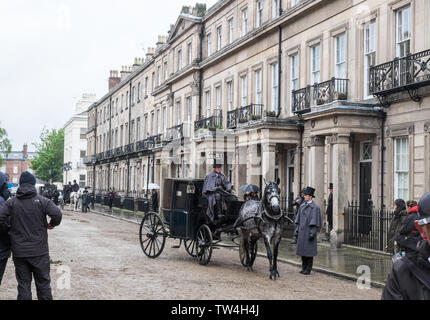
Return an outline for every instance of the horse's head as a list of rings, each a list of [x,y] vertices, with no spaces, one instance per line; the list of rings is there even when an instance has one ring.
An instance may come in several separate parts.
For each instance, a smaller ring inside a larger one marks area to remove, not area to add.
[[[278,213],[281,211],[280,202],[280,190],[279,186],[280,180],[278,177],[277,182],[266,181],[264,178],[265,188],[263,197],[263,201],[264,201],[266,206],[273,212]]]

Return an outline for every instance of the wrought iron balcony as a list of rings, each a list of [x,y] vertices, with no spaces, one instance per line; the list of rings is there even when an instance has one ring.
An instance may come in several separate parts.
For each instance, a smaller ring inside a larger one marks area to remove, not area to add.
[[[99,161],[104,159],[104,152],[100,152],[102,153],[98,153],[96,156],[96,160]]]
[[[151,147],[149,147],[148,139],[144,139],[146,140],[143,140],[136,142],[136,151],[138,152],[147,150]]]
[[[96,161],[96,155],[92,155],[90,156],[85,156],[83,159],[84,164],[88,165],[94,163],[92,162]]]
[[[123,148],[121,147],[116,148],[114,149],[114,153],[113,156],[121,156],[123,153]]]
[[[312,106],[317,105],[321,105],[329,103],[338,100],[346,100],[348,95],[348,79],[331,78],[333,79],[319,83],[315,83],[314,85],[292,91],[292,109],[293,113],[305,113],[310,111]]]
[[[408,92],[413,100],[419,99],[413,91],[422,86],[430,85],[430,50],[426,50],[418,53],[409,55],[403,58],[397,58],[389,62],[374,66],[369,67],[369,93],[378,96],[382,96],[401,91],[408,91]]]
[[[129,154],[134,152],[134,143],[133,143],[126,145],[124,148],[124,154]]]
[[[168,129],[164,135],[164,140],[166,141],[170,141],[180,139],[184,137],[184,125],[182,124],[175,126]]]
[[[105,152],[105,158],[108,159],[112,158],[113,156],[113,150],[109,150]]]
[[[264,104],[252,104],[227,112],[227,127],[230,129],[237,127],[238,124],[247,123],[251,121],[261,120],[263,118],[263,114]]]
[[[196,132],[200,129],[207,129],[213,131],[217,130],[218,129],[222,129],[222,115],[217,115],[219,116],[212,116],[198,120],[194,122],[194,128]]]

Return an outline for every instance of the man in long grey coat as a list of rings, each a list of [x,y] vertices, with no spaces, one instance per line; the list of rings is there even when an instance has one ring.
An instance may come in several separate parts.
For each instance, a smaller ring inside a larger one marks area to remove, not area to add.
[[[299,272],[308,276],[311,272],[313,263],[313,257],[317,255],[317,233],[322,225],[321,212],[319,207],[313,200],[315,189],[308,187],[304,190],[304,201],[300,206],[295,222],[299,229],[298,234],[297,247],[296,254],[302,257],[302,270]]]
[[[232,186],[227,177],[222,173],[221,168],[222,168],[221,164],[215,163],[213,167],[215,169],[207,175],[205,179],[202,192],[204,196],[208,199],[208,203],[207,214],[209,221],[213,223],[215,219],[215,206],[218,206],[217,210],[220,210],[221,202],[221,195],[217,192],[223,189],[230,192],[232,187]]]

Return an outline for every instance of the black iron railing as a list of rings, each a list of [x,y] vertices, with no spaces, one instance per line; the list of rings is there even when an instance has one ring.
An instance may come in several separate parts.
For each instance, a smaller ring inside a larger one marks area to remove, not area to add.
[[[199,130],[200,129],[206,129],[213,130],[222,129],[222,115],[217,115],[219,116],[212,116],[202,119],[198,120],[194,122],[194,127],[195,131]]]
[[[141,140],[137,142],[136,143],[136,150],[137,152],[147,150],[150,148],[149,144],[148,139],[144,139],[146,140]]]
[[[412,88],[430,84],[430,50],[426,50],[415,54],[412,54],[402,58],[397,58],[391,61],[375,66],[371,66],[369,69],[369,92],[374,95],[386,93],[386,94],[405,90]]]
[[[385,251],[387,246],[388,238],[387,240],[389,226],[393,212],[385,209],[376,209],[370,206],[364,207],[359,206],[357,202],[347,204],[349,205],[344,210],[344,243],[350,245],[380,251]]]
[[[96,156],[96,160],[99,161],[104,159],[104,152],[100,152],[102,153],[98,153]]]
[[[176,126],[175,126],[168,129],[167,130],[164,136],[165,141],[170,141],[180,139],[184,137],[184,128],[183,124],[181,124]]]
[[[113,156],[113,150],[109,150],[105,152],[105,158],[108,159],[112,158]]]
[[[96,155],[92,155],[90,156],[85,156],[83,159],[84,164],[90,164],[94,162],[95,160],[96,162]]]
[[[331,78],[332,79],[296,90],[292,90],[292,109],[293,113],[305,113],[310,111],[312,105],[320,105],[329,103],[338,100],[346,100],[348,96],[348,79]]]
[[[114,149],[114,154],[112,155],[117,156],[121,156],[123,153],[123,147],[119,147]]]
[[[124,148],[124,154],[129,154],[134,152],[134,143],[133,143],[126,145]]]
[[[228,112],[227,117],[227,128],[235,128],[238,124],[245,123],[252,121],[261,120],[263,116],[263,112],[264,106],[263,104],[251,104]],[[265,115],[267,116],[267,112]]]

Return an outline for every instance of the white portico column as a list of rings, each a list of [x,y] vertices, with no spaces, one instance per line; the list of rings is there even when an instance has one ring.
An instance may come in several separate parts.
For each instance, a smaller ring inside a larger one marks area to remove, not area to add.
[[[350,150],[350,136],[347,134],[337,134],[333,136],[331,141],[333,149],[332,169],[333,174],[332,178],[334,186],[333,193],[333,227],[337,235],[338,241],[343,242],[344,236],[344,217],[343,213],[346,206],[347,208],[351,186],[351,182],[352,162]]]
[[[309,157],[310,163],[306,164],[311,166],[310,174],[311,172],[310,182],[310,186],[315,189],[315,197],[314,201],[321,208],[321,213],[325,213],[324,202],[324,167],[325,145],[325,137],[321,136],[312,136],[310,139]]]
[[[275,177],[275,172],[276,150],[276,144],[270,143],[262,143],[262,174],[263,178],[267,180],[268,181],[274,181]]]
[[[257,144],[249,144],[247,150],[247,183],[256,185],[257,186],[259,185],[260,167],[260,160],[258,156]]]

